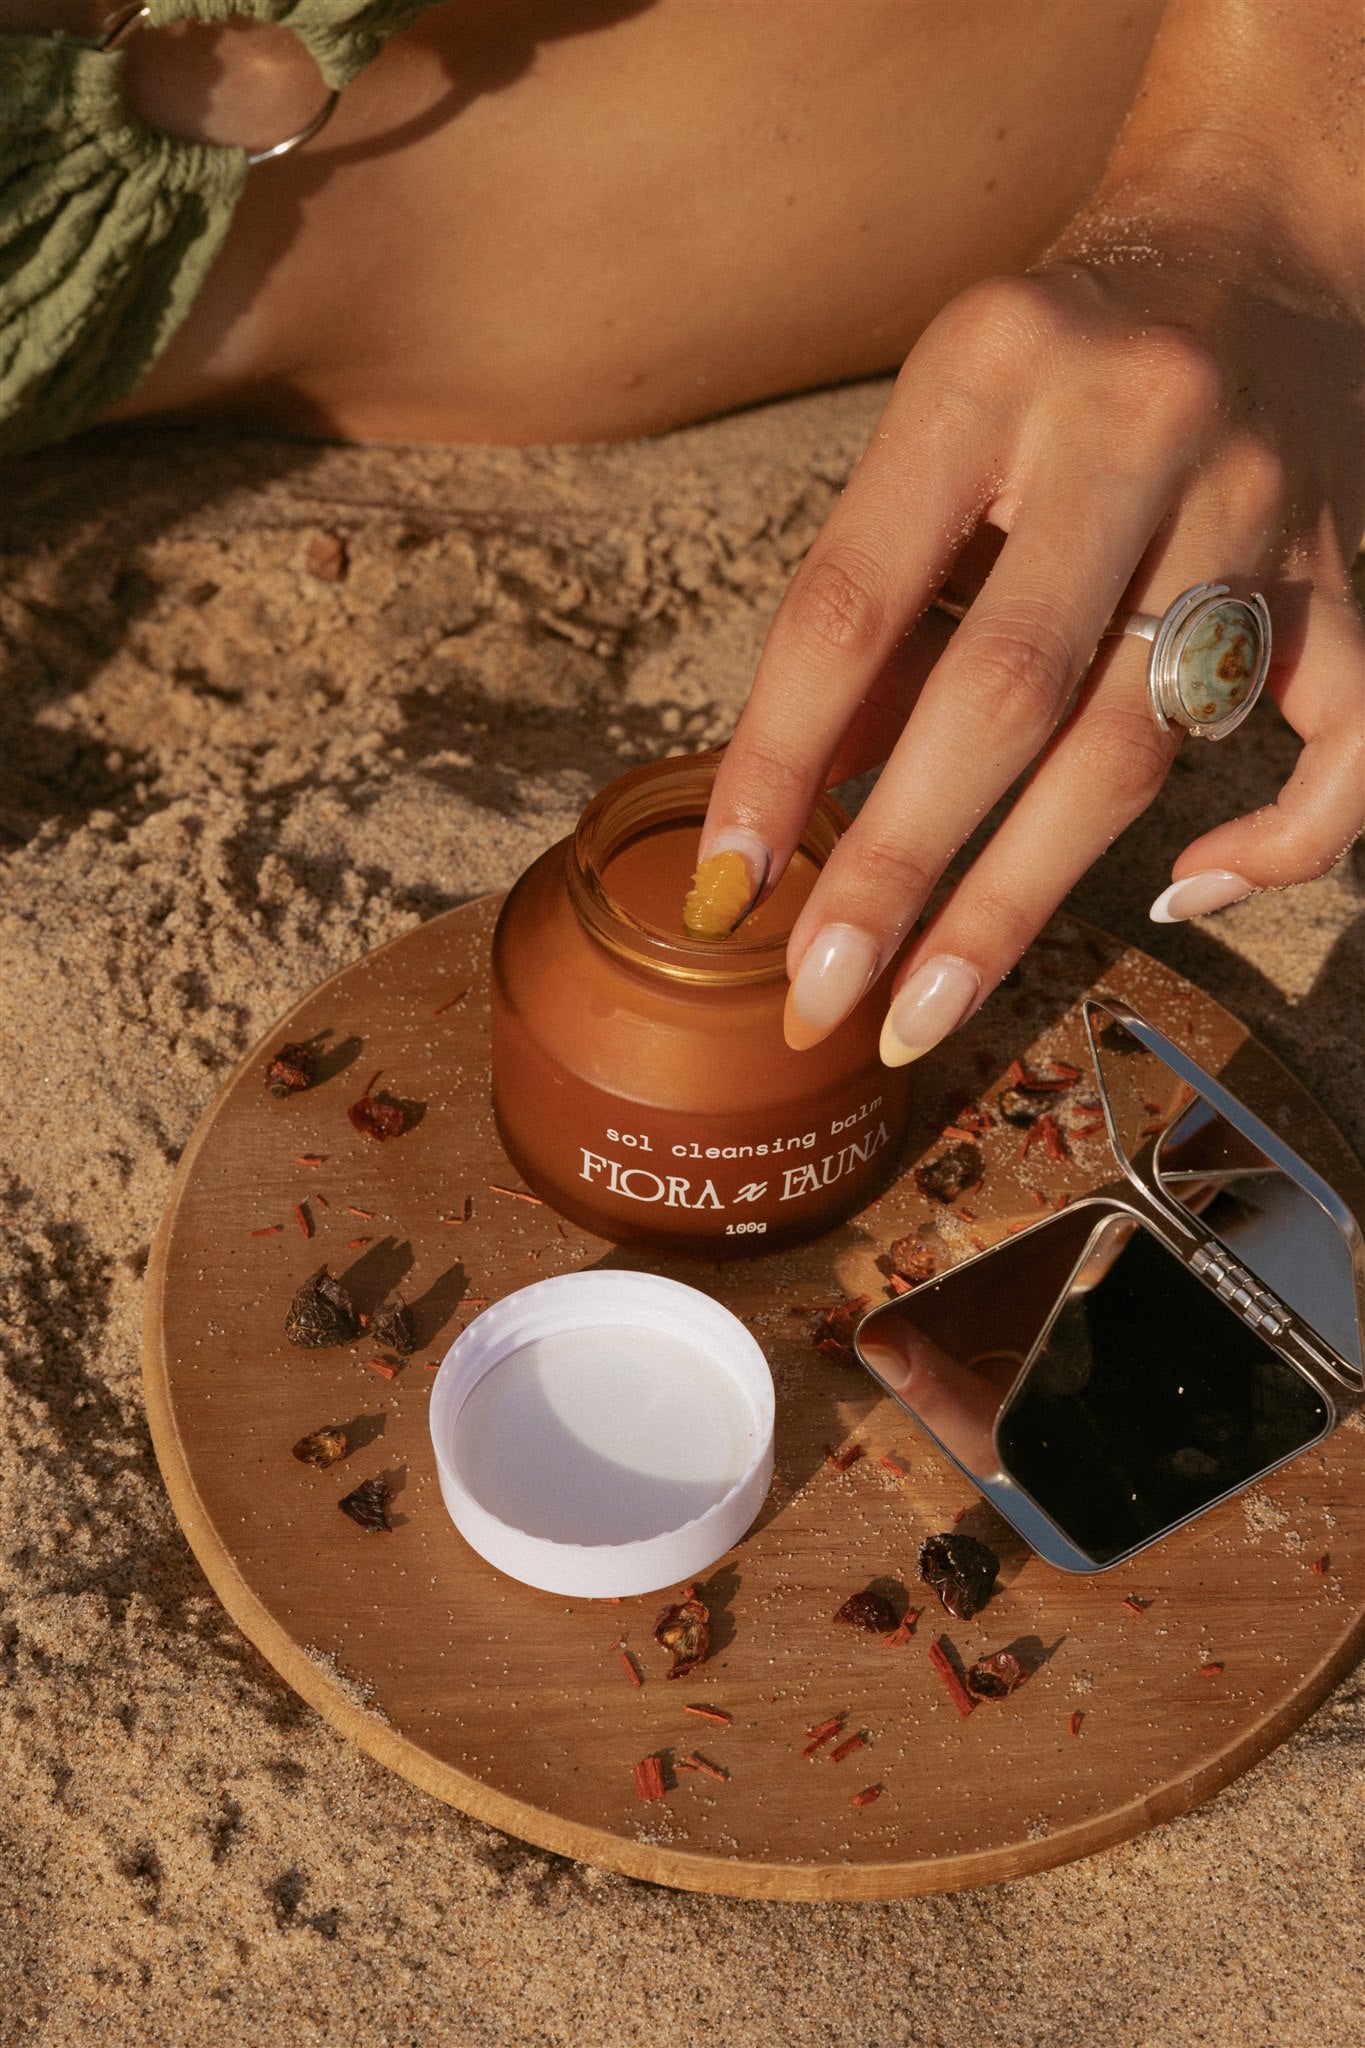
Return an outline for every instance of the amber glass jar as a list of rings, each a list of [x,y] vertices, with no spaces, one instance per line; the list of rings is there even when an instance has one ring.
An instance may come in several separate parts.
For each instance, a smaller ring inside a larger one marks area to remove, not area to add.
[[[622,775],[588,805],[573,836],[555,845],[520,878],[503,907],[494,938],[492,993],[493,1100],[502,1143],[526,1182],[566,1217],[613,1241],[714,1257],[767,1249],[816,1236],[868,1201],[894,1164],[903,1130],[909,1071],[882,1067],[876,1051],[890,968],[837,1030],[814,1049],[793,1053],[782,1038],[786,941],[800,906],[849,819],[825,796],[781,884],[731,939],[702,941],[685,935],[680,917],[717,762],[708,756],[657,761]]]

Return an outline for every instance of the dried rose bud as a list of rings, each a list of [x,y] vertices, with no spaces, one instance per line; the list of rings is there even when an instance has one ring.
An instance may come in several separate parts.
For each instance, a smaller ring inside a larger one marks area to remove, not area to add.
[[[417,1340],[410,1310],[399,1296],[392,1301],[384,1304],[373,1315],[368,1326],[368,1335],[377,1345],[391,1350],[406,1359],[415,1350]]]
[[[282,1046],[269,1062],[263,1086],[276,1098],[282,1099],[293,1093],[308,1089],[314,1082],[314,1053],[306,1043],[292,1043]]]
[[[938,1269],[938,1260],[934,1247],[922,1233],[913,1232],[895,1241],[889,1246],[888,1257],[892,1270],[911,1284],[919,1284],[933,1277]]]
[[[657,1618],[653,1632],[656,1640],[673,1658],[672,1665],[665,1675],[669,1680],[684,1676],[705,1660],[709,1651],[709,1610],[691,1588],[686,1588],[683,1600],[662,1610]]]
[[[359,1319],[353,1299],[344,1284],[332,1276],[324,1263],[296,1292],[286,1316],[284,1330],[287,1340],[298,1347],[320,1349],[348,1343],[358,1335]]]
[[[402,1104],[388,1096],[374,1097],[371,1092],[380,1075],[378,1069],[368,1082],[360,1099],[348,1108],[347,1114],[355,1129],[379,1141],[383,1141],[402,1134],[409,1128],[409,1114]]]
[[[1022,1129],[1031,1126],[1055,1098],[1053,1090],[1033,1092],[1022,1085],[1005,1089],[996,1100],[996,1107],[1002,1119],[1016,1128]]]
[[[935,1592],[945,1610],[957,1620],[969,1620],[985,1606],[991,1597],[999,1567],[998,1557],[988,1546],[963,1533],[951,1532],[932,1536],[921,1545],[918,1562],[918,1573],[921,1580]]]
[[[340,1510],[367,1532],[389,1531],[392,1527],[387,1513],[392,1491],[388,1480],[381,1474],[364,1482],[337,1502]]]
[[[346,1456],[350,1447],[347,1435],[343,1429],[329,1428],[306,1435],[292,1446],[292,1455],[299,1461],[319,1469],[325,1469]]]
[[[1031,1673],[1016,1654],[1008,1650],[1002,1650],[978,1661],[965,1672],[967,1688],[980,1699],[995,1699],[1006,1697],[1026,1681]]]
[[[968,1189],[977,1185],[984,1176],[984,1157],[978,1145],[963,1141],[950,1146],[932,1160],[916,1168],[914,1174],[915,1183],[922,1193],[944,1204],[956,1202]]]
[[[870,1634],[887,1635],[897,1628],[897,1617],[893,1608],[885,1598],[869,1589],[852,1594],[835,1613],[832,1620]]]
[[[854,1332],[870,1297],[865,1294],[843,1303],[835,1304],[816,1313],[811,1324],[811,1340],[813,1347],[834,1361],[851,1365],[857,1362],[853,1346]]]

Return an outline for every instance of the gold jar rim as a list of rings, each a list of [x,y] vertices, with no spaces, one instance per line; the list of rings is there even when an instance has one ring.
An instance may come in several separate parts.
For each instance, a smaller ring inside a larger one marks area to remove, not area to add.
[[[732,987],[785,977],[786,931],[753,942],[738,936],[720,942],[662,931],[637,918],[611,896],[604,879],[607,866],[625,846],[662,825],[703,821],[721,756],[718,750],[691,756],[675,756],[636,767],[606,786],[584,809],[570,844],[567,867],[570,898],[583,924],[597,940],[622,959],[677,980],[705,985]],[[817,802],[799,848],[816,866],[822,866],[851,820],[837,801],[826,792]]]

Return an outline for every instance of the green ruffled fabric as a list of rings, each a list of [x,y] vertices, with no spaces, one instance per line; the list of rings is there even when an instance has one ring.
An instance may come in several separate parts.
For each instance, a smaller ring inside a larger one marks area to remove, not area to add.
[[[65,36],[0,35],[0,455],[25,452],[79,432],[137,385],[182,323],[225,237],[249,171],[244,150],[183,142],[153,132],[127,114],[120,91],[122,56]],[[329,87],[341,88],[371,61],[387,40],[421,15],[436,0],[374,0],[358,7],[341,0],[150,0],[153,26],[191,18],[212,23],[246,15],[292,28],[311,50]]]

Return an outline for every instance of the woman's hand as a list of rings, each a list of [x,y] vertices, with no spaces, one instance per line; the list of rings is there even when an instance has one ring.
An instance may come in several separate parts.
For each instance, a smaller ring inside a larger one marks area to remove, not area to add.
[[[881,1044],[890,1065],[920,1056],[979,1007],[1080,875],[1158,792],[1179,741],[1148,709],[1144,643],[1098,640],[1116,609],[1161,613],[1191,584],[1220,582],[1266,594],[1276,635],[1268,688],[1306,744],[1276,804],[1214,829],[1184,850],[1152,916],[1169,922],[1324,872],[1365,823],[1365,645],[1346,574],[1365,523],[1360,417],[1365,293],[1352,273],[1355,184],[1336,162],[1311,158],[1312,189],[1286,205],[1283,174],[1242,137],[1185,136],[1184,153],[1147,108],[1131,124],[1102,191],[1035,272],[970,288],[934,320],[906,362],[876,436],[775,616],[750,699],[720,770],[701,852],[729,844],[747,855],[756,881],[786,865],[821,786],[885,759],[882,776],[809,897],[789,944],[788,1040],[805,1047],[835,1027],[901,943],[949,861],[992,805],[1030,766],[1033,772],[1002,825],[913,946],[899,973]],[[928,605],[982,524],[1006,536],[966,619],[949,641]],[[1297,74],[1281,49],[1276,88],[1292,112],[1294,77],[1311,97],[1322,20],[1313,21]],[[1186,0],[1184,32],[1208,35],[1214,0]],[[1154,93],[1180,65],[1158,44]]]

